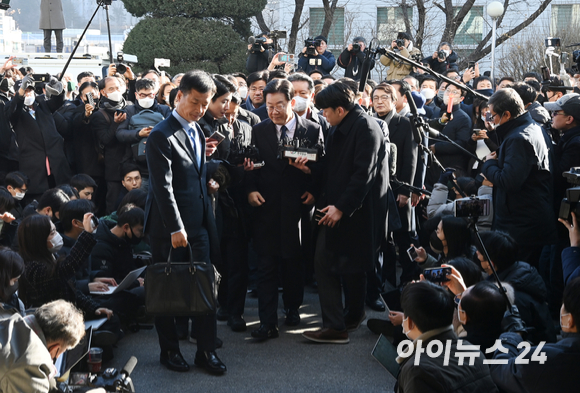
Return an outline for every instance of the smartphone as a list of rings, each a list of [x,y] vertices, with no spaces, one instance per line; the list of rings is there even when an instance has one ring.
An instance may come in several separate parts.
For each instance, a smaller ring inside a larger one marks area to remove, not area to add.
[[[454,200],[454,213],[455,217],[468,217],[466,218],[475,217],[486,216],[490,214],[490,199],[482,199],[474,197],[469,198],[462,198]]]
[[[208,139],[208,141],[216,141],[218,142],[218,146],[225,138],[225,136],[219,132],[217,131],[215,131]]]
[[[447,277],[452,272],[450,267],[440,267],[438,268],[428,268],[423,271],[423,275],[426,280],[436,283],[439,283],[449,281]]]
[[[470,61],[469,63],[468,61],[468,69],[474,69],[475,65],[475,62],[474,61]]]
[[[541,67],[541,72],[543,81],[549,81],[550,79],[550,71],[548,67],[544,66]]]
[[[95,107],[95,104],[94,97],[93,93],[90,92],[86,94],[86,96],[88,101],[91,106]]]
[[[51,77],[50,74],[32,74],[32,75],[34,82],[41,82],[46,83],[50,82]]]
[[[319,209],[316,209],[314,215],[314,219],[317,224],[326,214],[326,213]]]
[[[407,253],[410,259],[413,261],[418,257],[417,251],[416,251],[415,247],[411,246],[407,251]]]
[[[293,62],[294,60],[294,54],[283,54],[285,55],[280,55],[278,59],[281,62]]]
[[[479,134],[481,130],[482,129],[474,129],[473,132],[473,134],[478,135],[479,135]]]
[[[97,217],[93,215],[91,218],[91,227],[93,231],[98,227],[99,223],[99,221]]]

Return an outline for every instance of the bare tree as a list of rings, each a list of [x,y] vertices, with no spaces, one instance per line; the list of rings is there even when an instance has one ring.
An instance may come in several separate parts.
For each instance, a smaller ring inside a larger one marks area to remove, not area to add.
[[[289,38],[288,43],[288,53],[294,53],[295,51],[298,32],[308,21],[301,23],[301,18],[304,6],[305,0],[295,0],[295,8],[292,20],[291,29]]]
[[[338,0],[332,0],[331,2],[328,0],[322,0],[324,8],[325,13],[325,17],[322,30],[321,35],[328,37],[331,28],[334,21],[334,14],[337,6]]]

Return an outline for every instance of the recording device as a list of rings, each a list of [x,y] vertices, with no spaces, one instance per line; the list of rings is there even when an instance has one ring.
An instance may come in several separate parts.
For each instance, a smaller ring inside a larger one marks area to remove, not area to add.
[[[117,61],[115,65],[117,70],[120,74],[124,74],[127,70],[127,64],[124,63],[137,63],[138,61],[137,57],[133,55],[125,54],[121,51],[117,53],[117,57],[116,59]]]
[[[91,227],[93,231],[98,227],[99,223],[99,221],[97,217],[93,215],[92,217],[91,215]]]
[[[279,141],[278,152],[278,159],[286,158],[295,159],[301,157],[306,157],[310,161],[317,162],[319,157],[322,157],[324,149],[322,139],[317,144],[313,146],[309,139],[306,138],[302,139],[296,138],[291,140],[286,139]]]
[[[355,53],[360,52],[361,48],[360,44],[358,43],[353,43],[352,46],[352,52]]]
[[[293,54],[283,54],[285,55],[280,55],[277,59],[281,62],[288,63],[286,62],[293,63],[294,63],[295,57],[295,55]]]
[[[467,198],[462,198],[454,200],[454,216],[457,217],[476,218],[482,216],[486,216],[490,214],[490,199],[481,199],[478,197],[472,196]]]
[[[305,40],[306,54],[310,56],[316,56],[317,54],[316,47],[318,47],[322,44],[320,39],[316,40],[310,37],[309,38]]]
[[[8,10],[10,7],[10,0],[2,0],[0,3],[0,10]]]
[[[550,47],[561,47],[561,40],[562,39],[558,38],[549,37],[545,39],[545,45],[547,48]]]
[[[450,281],[446,276],[451,275],[452,271],[450,267],[440,267],[438,268],[428,268],[423,271],[423,275],[425,278],[427,280],[434,283],[440,283]]]
[[[38,83],[46,83],[50,82],[51,78],[51,75],[49,74],[32,74],[32,77],[35,84]]]
[[[258,165],[261,160],[258,148],[254,145],[249,145],[245,146],[243,142],[243,134],[239,134],[231,140],[230,145],[230,153],[228,157],[228,162],[232,165],[236,166],[243,165],[246,158],[250,159],[254,164],[255,167],[260,167],[264,165]]]
[[[560,206],[558,217],[559,218],[572,222],[571,212],[574,212],[579,218],[580,216],[580,195],[580,167],[572,167],[569,172],[564,172],[563,175],[569,184],[575,186],[566,190],[566,196],[562,200]]]
[[[90,93],[86,93],[86,95],[88,102],[91,106],[95,107],[95,102],[93,93],[89,92]]]
[[[397,47],[404,47],[405,45],[404,40],[402,39],[396,39],[395,42]]]
[[[550,71],[548,67],[544,66],[541,67],[542,83],[549,83],[551,78],[550,77]]]
[[[468,63],[468,67],[466,68],[470,69],[474,69],[475,67],[475,61],[469,61]]]
[[[286,39],[287,37],[287,31],[281,30],[272,30],[266,35],[270,38],[274,40],[281,39]]]
[[[268,38],[264,37],[258,37],[250,36],[248,39],[248,43],[253,46],[249,49],[253,52],[261,52],[261,51],[266,49],[267,45],[266,43]]]
[[[413,261],[418,257],[418,254],[415,248],[416,247],[411,246],[408,250],[407,248],[407,253],[412,262]]]
[[[320,209],[316,209],[314,215],[314,219],[316,223],[320,223],[318,222],[327,214]]]
[[[171,67],[171,61],[170,59],[156,58],[154,60],[154,68],[158,69],[158,68],[162,67],[167,68]]]
[[[208,141],[216,141],[218,142],[218,146],[225,138],[225,136],[219,132],[217,131],[216,131],[211,135],[209,136]]]
[[[97,0],[97,4],[101,4],[106,6],[111,5],[113,0]]]
[[[443,50],[439,50],[437,53],[438,58],[441,60],[445,60],[447,57],[447,53]]]
[[[84,373],[71,373],[71,386],[67,386],[68,390],[60,390],[66,392],[73,391],[72,387],[76,390],[88,387],[93,388],[103,388],[108,392],[121,392],[134,393],[135,389],[130,376],[134,369],[137,363],[137,360],[133,355],[121,370],[120,372],[113,368],[106,369],[101,375],[97,375]]]

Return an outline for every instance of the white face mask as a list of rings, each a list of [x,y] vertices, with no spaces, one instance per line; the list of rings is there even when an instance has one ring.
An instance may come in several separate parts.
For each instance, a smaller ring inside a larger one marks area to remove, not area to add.
[[[57,232],[54,237],[50,240],[50,242],[52,246],[49,250],[51,253],[55,253],[59,251],[62,248],[63,244],[63,239],[61,235]]]
[[[569,325],[563,325],[562,322],[562,317],[564,317],[570,315],[570,313],[565,313],[567,314],[561,314],[560,317],[560,324],[561,328],[569,329],[572,327]]]
[[[117,102],[121,101],[122,97],[122,95],[120,91],[115,91],[110,93],[109,93],[107,98],[112,101]]]
[[[16,192],[15,196],[13,198],[17,200],[21,200],[25,197],[25,193],[21,192]]]
[[[24,100],[24,105],[27,106],[32,106],[34,104],[35,100],[35,96],[26,96]]]
[[[306,110],[308,106],[309,100],[304,98],[300,96],[296,96],[294,97],[295,103],[293,110],[296,112],[302,112]]]
[[[451,51],[449,50],[443,50],[443,52],[445,52],[447,57],[450,55]]]
[[[420,93],[426,100],[430,100],[434,98],[435,94],[435,92],[433,89],[429,88],[425,88],[421,90]]]
[[[238,92],[243,99],[245,99],[247,98],[248,90],[247,86],[241,86],[240,88],[239,86]]]
[[[155,99],[153,98],[148,98],[148,97],[146,98],[138,99],[138,102],[141,107],[145,109],[147,109],[153,106]]]
[[[408,335],[410,332],[410,330],[405,331],[405,330],[404,326],[406,321],[407,321],[408,317],[404,318],[402,325],[403,333],[403,334],[408,337]]]

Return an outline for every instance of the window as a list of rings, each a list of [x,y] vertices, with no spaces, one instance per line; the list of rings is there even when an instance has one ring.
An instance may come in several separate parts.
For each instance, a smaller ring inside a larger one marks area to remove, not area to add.
[[[455,45],[476,45],[481,42],[483,33],[483,18],[484,6],[473,6],[469,12],[468,12],[463,21],[457,30],[454,42]],[[455,7],[454,11],[456,15],[460,11],[461,7]]]
[[[333,21],[328,36],[328,46],[336,46],[341,48],[344,44],[344,7],[338,7],[335,9]],[[309,36],[313,38],[321,34],[324,22],[325,16],[324,8],[316,8],[310,7],[309,32]]]
[[[569,28],[575,28],[579,26],[580,18],[580,5],[574,4],[563,4],[559,5],[551,5],[551,12],[550,35],[554,37],[559,35],[558,33],[565,30]]]
[[[401,31],[406,31],[403,12],[403,7],[377,7],[377,37],[382,45],[386,45],[396,38],[397,33]],[[412,26],[413,14],[413,10],[410,6],[407,10],[407,14]]]

